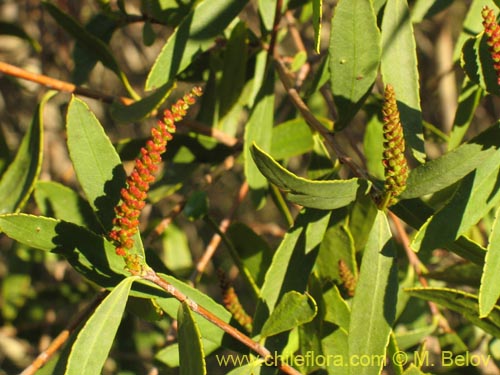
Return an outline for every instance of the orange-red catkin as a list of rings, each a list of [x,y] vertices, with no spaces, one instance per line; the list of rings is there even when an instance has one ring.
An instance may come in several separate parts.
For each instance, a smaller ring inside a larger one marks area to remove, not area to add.
[[[487,6],[483,6],[482,12],[484,31],[487,37],[487,43],[489,47],[491,56],[493,60],[494,65],[493,66],[495,71],[497,75],[497,84],[500,84],[500,27],[496,21],[496,16],[493,10]]]
[[[155,180],[155,174],[161,162],[161,156],[166,150],[167,142],[172,139],[172,135],[175,131],[175,123],[181,120],[186,114],[187,109],[195,102],[195,97],[202,95],[200,87],[195,87],[192,91],[176,102],[171,108],[164,111],[163,117],[151,131],[151,137],[140,151],[140,155],[135,161],[135,165],[133,170],[126,180],[126,186],[121,191],[121,200],[115,208],[116,215],[113,221],[114,226],[109,234],[109,238],[115,243],[117,255],[123,256],[127,259],[132,259],[127,252],[134,246],[134,241],[133,236],[138,232],[139,218],[140,214],[145,204],[145,200],[150,186]]]

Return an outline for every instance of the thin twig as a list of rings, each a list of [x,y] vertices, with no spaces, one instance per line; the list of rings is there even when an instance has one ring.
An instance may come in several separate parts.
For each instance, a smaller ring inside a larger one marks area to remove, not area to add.
[[[410,247],[410,241],[406,232],[402,225],[401,221],[395,214],[388,210],[388,214],[394,224],[399,238],[407,256],[410,264],[414,269],[419,281],[422,286],[427,287],[428,285],[427,279],[424,276],[423,271],[425,267],[421,262],[418,257]],[[449,325],[447,321],[440,312],[439,307],[435,303],[431,301],[427,301],[430,309],[433,316],[438,317],[438,323],[441,328],[445,332],[453,332]]]
[[[193,120],[185,120],[181,122],[181,128],[186,127],[195,132],[201,134],[206,135],[213,138],[219,142],[229,147],[241,147],[241,142],[236,138],[231,136],[216,128],[208,126],[200,122]]]
[[[298,92],[290,83],[288,70],[282,60],[279,57],[276,61],[276,65],[279,77],[293,103],[300,112],[310,127],[321,135],[329,147],[337,156],[341,163],[347,165],[356,176],[364,178],[368,180],[370,179],[366,172],[353,161],[342,149],[331,132],[328,131],[314,115],[303,101]],[[375,185],[373,189],[377,189]]]
[[[237,196],[235,198],[232,206],[229,212],[225,218],[220,222],[219,227],[219,232],[214,235],[205,250],[205,251],[199,261],[197,262],[196,267],[190,277],[190,282],[195,283],[199,276],[199,275],[203,273],[208,263],[213,256],[215,252],[222,240],[222,237],[219,233],[225,233],[233,219],[236,211],[247,194],[249,188],[247,182],[244,182],[241,186]]]
[[[285,12],[285,17],[288,24],[289,31],[296,46],[299,52],[303,52],[307,53],[306,49],[299,31],[296,24],[295,19],[291,11],[289,10]],[[311,69],[311,66],[308,60],[306,62],[298,71],[296,80],[295,84],[295,88],[300,88],[305,80]]]
[[[0,61],[0,72],[15,77],[30,81],[44,86],[56,90],[75,94],[99,100],[108,103],[112,103],[118,101],[125,105],[129,105],[135,102],[133,99],[125,97],[116,97],[94,90],[78,86],[71,83],[53,78],[40,74],[28,71],[10,64]]]
[[[291,375],[302,375],[296,370],[287,364],[282,362],[279,358],[274,358],[269,350],[238,330],[222,320],[195,302],[190,299],[171,284],[162,278],[152,270],[151,270],[142,275],[142,278],[149,281],[162,288],[175,298],[182,303],[186,302],[190,309],[215,325],[234,338],[242,343],[263,358],[266,359],[266,363],[271,363],[276,364],[276,367],[284,373]]]
[[[90,304],[87,305],[70,323],[50,344],[47,349],[40,353],[34,361],[25,369],[24,369],[20,375],[33,375],[50,360],[55,353],[61,348],[68,339],[73,331],[84,321],[87,319],[96,308],[108,294],[109,292],[105,290],[99,293]]]
[[[159,224],[155,226],[155,227],[146,238],[144,241],[144,245],[146,248],[150,246],[152,242],[158,238],[167,228],[173,221],[175,217],[179,215],[182,211],[186,203],[186,200],[183,200],[175,205],[168,215],[168,216],[161,220]]]
[[[277,35],[279,30],[279,25],[281,18],[281,13],[283,4],[283,0],[277,0],[276,2],[274,19],[272,32],[268,50],[268,57],[267,59],[268,63],[272,61],[272,57],[275,55],[275,51]]]

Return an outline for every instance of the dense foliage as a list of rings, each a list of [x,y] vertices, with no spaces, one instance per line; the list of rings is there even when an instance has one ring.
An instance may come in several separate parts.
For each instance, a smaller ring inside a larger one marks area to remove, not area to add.
[[[24,370],[23,374],[331,374],[497,374],[500,361],[500,224],[500,126],[496,96],[500,94],[500,47],[499,4],[493,0],[309,0],[166,0],[66,2],[53,0],[37,4],[9,1],[0,2],[0,46],[0,89],[3,99],[0,116],[0,273],[1,286],[0,375]],[[30,61],[44,74],[34,73]]]

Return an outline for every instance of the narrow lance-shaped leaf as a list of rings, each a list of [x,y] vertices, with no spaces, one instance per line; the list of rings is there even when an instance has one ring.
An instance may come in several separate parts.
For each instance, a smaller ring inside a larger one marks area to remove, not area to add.
[[[460,57],[461,52],[464,44],[471,36],[479,34],[483,30],[482,21],[481,10],[485,5],[491,8],[495,7],[495,0],[473,0],[467,8],[467,15],[462,23],[462,27],[461,32],[455,45],[455,49],[453,55],[453,61],[457,61]]]
[[[355,178],[347,180],[327,180],[315,181],[306,179],[295,175],[284,168],[256,145],[253,145],[251,149],[254,160],[261,173],[269,179],[275,185],[286,192],[287,198],[293,202],[308,207],[328,210],[346,206],[355,200],[358,194],[366,194],[370,185],[368,181]]]
[[[251,149],[254,142],[258,144],[267,151],[271,148],[274,107],[274,74],[273,70],[269,69],[264,74],[264,80],[255,100],[248,122],[245,128],[244,140],[245,142],[244,154],[245,160],[245,174],[249,186],[252,191],[252,198],[256,206],[260,206],[267,191],[268,182],[257,166],[251,154]]]
[[[118,122],[130,123],[142,120],[148,116],[162,104],[170,94],[174,87],[173,83],[169,82],[159,88],[153,93],[148,96],[129,105],[126,105],[116,102],[112,104],[110,114]]]
[[[314,46],[316,53],[320,53],[321,43],[322,18],[323,8],[323,0],[312,0],[313,13],[313,17],[314,39]]]
[[[411,296],[434,302],[445,307],[457,312],[478,327],[491,334],[496,337],[500,337],[500,309],[497,305],[492,309],[488,316],[483,318],[479,317],[479,305],[477,296],[458,290],[446,288],[413,288],[405,290]]]
[[[63,28],[73,37],[81,43],[80,45],[86,48],[87,53],[94,55],[106,67],[115,73],[122,82],[130,95],[135,99],[139,99],[139,96],[135,92],[129,82],[125,74],[120,68],[116,60],[105,43],[101,40],[87,31],[73,18],[59,9],[58,7],[51,3],[44,1],[42,5],[58,23]]]
[[[228,41],[224,55],[224,59],[220,84],[217,88],[218,98],[218,112],[219,121],[223,120],[229,113],[231,109],[235,106],[244,88],[246,80],[247,64],[249,51],[248,40],[248,31],[245,23],[240,21],[234,28]],[[225,132],[229,132],[229,129],[224,129],[224,120],[223,124],[219,124]]]
[[[74,96],[69,103],[66,122],[68,137],[67,141],[70,155],[79,181],[88,200],[106,230],[110,229],[115,214],[114,209],[120,198],[120,190],[125,184],[125,173],[118,155],[102,126],[86,104]]]
[[[36,185],[34,194],[37,205],[44,216],[52,216],[58,219],[74,223],[78,225],[83,226],[97,233],[102,232],[102,229],[89,203],[75,191],[62,184],[52,181],[39,181]]]
[[[458,106],[455,115],[453,126],[450,135],[449,135],[448,150],[451,150],[459,146],[471,123],[476,109],[480,102],[480,101],[484,94],[483,88],[473,82],[466,76],[462,85],[460,94],[458,100]]]
[[[454,150],[449,152],[438,158],[421,165],[411,171],[407,183],[406,190],[402,193],[401,198],[406,199],[421,197],[425,195],[434,193],[443,189],[455,183],[472,171],[495,153],[494,148],[486,148],[481,143],[473,141],[465,144]],[[492,131],[486,130],[487,134],[493,133]]]
[[[206,375],[206,368],[201,337],[199,329],[187,302],[183,302],[179,307],[177,318],[179,326],[178,327],[178,331],[180,367],[180,375]]]
[[[216,1],[204,0],[199,3],[182,22],[179,26],[169,38],[156,60],[148,76],[146,84],[146,90],[150,90],[161,86],[174,79],[177,74],[187,68],[196,57],[199,54],[204,51],[214,42],[214,38],[224,30],[243,8],[247,4],[248,0],[220,0]]]
[[[497,208],[491,234],[489,239],[488,250],[486,254],[479,293],[479,314],[481,318],[486,317],[491,312],[500,296],[500,254],[499,250],[500,240],[500,226],[499,221],[500,209]]]
[[[397,277],[397,270],[395,262],[395,249],[391,240],[391,233],[385,213],[380,210],[377,215],[365,249],[363,255],[359,277],[351,309],[351,315],[348,340],[349,358],[368,356],[372,358],[384,358],[396,310],[398,282]],[[378,373],[382,368],[384,364],[381,360],[380,363],[372,363],[368,366],[349,367],[349,374],[370,374]]]
[[[264,28],[268,31],[272,30],[274,22],[276,6],[277,0],[258,0],[258,4],[259,12]]]
[[[375,80],[379,64],[381,51],[380,46],[380,32],[377,26],[376,17],[371,0],[340,0],[335,7],[332,21],[329,53],[330,59],[330,77],[332,90],[339,117],[335,125],[336,130],[345,127],[361,107],[369,92]]]
[[[448,204],[428,219],[426,223],[420,228],[412,242],[411,246],[416,251],[422,250],[426,251],[445,246],[454,241],[476,223],[489,211],[497,204],[500,199],[500,187],[498,181],[499,177],[500,157],[500,151],[496,150],[491,157],[486,160],[476,169],[464,178]]]
[[[111,243],[87,229],[72,223],[45,217],[23,214],[0,215],[0,230],[14,240],[40,250],[62,254],[77,271],[90,280],[103,287],[113,287],[123,276],[128,274],[124,267],[123,259],[115,254],[114,247]]]
[[[261,291],[261,300],[257,307],[254,322],[254,331],[259,333],[262,326],[274,309],[278,301],[286,292],[294,290],[303,293],[306,287],[309,275],[317,256],[317,248],[323,238],[330,216],[330,212],[310,209],[306,209],[298,216],[293,227],[288,231],[274,255],[271,265],[267,271]]]
[[[0,179],[0,213],[15,212],[23,207],[32,191],[41,169],[43,140],[43,111],[45,103],[56,93],[52,92],[45,95],[37,108],[30,126],[19,147],[16,156]]]
[[[419,78],[417,66],[416,46],[407,0],[388,0],[385,6],[382,27],[382,52],[381,69],[384,82],[393,86],[396,93],[401,120],[404,128],[405,139],[415,158],[424,163],[425,155],[423,137],[422,118],[420,105],[419,86]]]
[[[66,371],[66,375],[81,374],[101,374],[102,368],[110,350],[124,311],[131,288],[132,284],[138,278],[134,277],[130,277],[125,279],[115,288],[111,292],[103,301],[86,323],[79,333],[73,347],[73,349],[68,359],[68,365]]]

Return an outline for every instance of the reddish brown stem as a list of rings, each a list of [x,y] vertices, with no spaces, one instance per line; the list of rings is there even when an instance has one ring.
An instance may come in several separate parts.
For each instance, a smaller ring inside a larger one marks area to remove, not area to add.
[[[101,92],[94,90],[77,86],[71,83],[52,78],[41,74],[30,72],[26,70],[4,62],[0,61],[0,72],[15,77],[30,81],[44,86],[56,90],[75,94],[99,100],[108,103],[112,103],[119,100],[122,104],[129,105],[135,102],[133,99],[124,97],[117,97],[105,94]]]
[[[190,277],[190,281],[194,283],[198,278],[201,273],[203,273],[208,263],[213,256],[220,243],[222,239],[221,235],[217,232],[212,238],[200,260],[198,262],[195,269]],[[225,233],[227,230],[233,218],[237,208],[238,208],[248,192],[248,183],[244,182],[241,186],[238,194],[235,198],[232,206],[227,216],[223,219],[219,225],[219,229],[220,233]]]
[[[281,13],[283,2],[283,0],[277,0],[276,2],[275,13],[272,32],[268,52],[268,57],[267,61],[269,62],[272,61],[272,58],[275,54],[275,48],[276,44],[277,34],[279,30],[279,25],[281,18]]]
[[[190,299],[171,284],[163,279],[152,270],[151,270],[144,275],[142,277],[160,287],[166,291],[180,302],[186,302],[190,309],[215,325],[234,338],[242,343],[263,358],[273,358],[269,350],[219,318],[206,309]],[[272,362],[277,364],[277,366],[283,373],[291,375],[301,375],[297,370],[283,362],[276,357]]]
[[[290,82],[288,70],[280,57],[276,61],[276,65],[279,77],[293,103],[300,112],[312,130],[316,131],[322,136],[326,143],[336,155],[340,161],[342,163],[348,166],[355,175],[369,180],[369,177],[364,170],[357,165],[349,156],[345,154],[332,133],[328,131],[314,115],[302,99],[297,91]]]
[[[299,52],[307,52],[301,36],[299,31],[297,28],[295,20],[291,11],[289,9],[285,14],[286,20],[288,24],[289,31],[296,46]],[[310,63],[306,62],[300,69],[297,74],[295,85],[296,88],[300,88],[310,71],[311,67]]]
[[[61,348],[68,339],[72,332],[79,326],[81,322],[85,321],[108,294],[108,291],[102,291],[95,297],[93,301],[82,310],[70,323],[50,344],[48,348],[41,352],[38,356],[20,375],[33,375],[50,360],[55,353]]]
[[[388,210],[388,214],[394,224],[398,237],[404,249],[409,261],[410,265],[413,267],[421,285],[427,288],[428,282],[424,276],[422,271],[424,267],[418,257],[413,251],[410,246],[410,241],[406,232],[399,218],[395,214]],[[432,315],[438,317],[439,326],[446,332],[453,332],[446,320],[441,313],[437,305],[433,301],[428,301],[428,306],[431,311]]]
[[[241,147],[241,142],[236,138],[231,136],[216,128],[208,126],[200,122],[193,120],[185,120],[181,122],[180,130],[182,127],[186,127],[195,132],[201,134],[206,135],[213,138],[219,142],[229,147]]]

